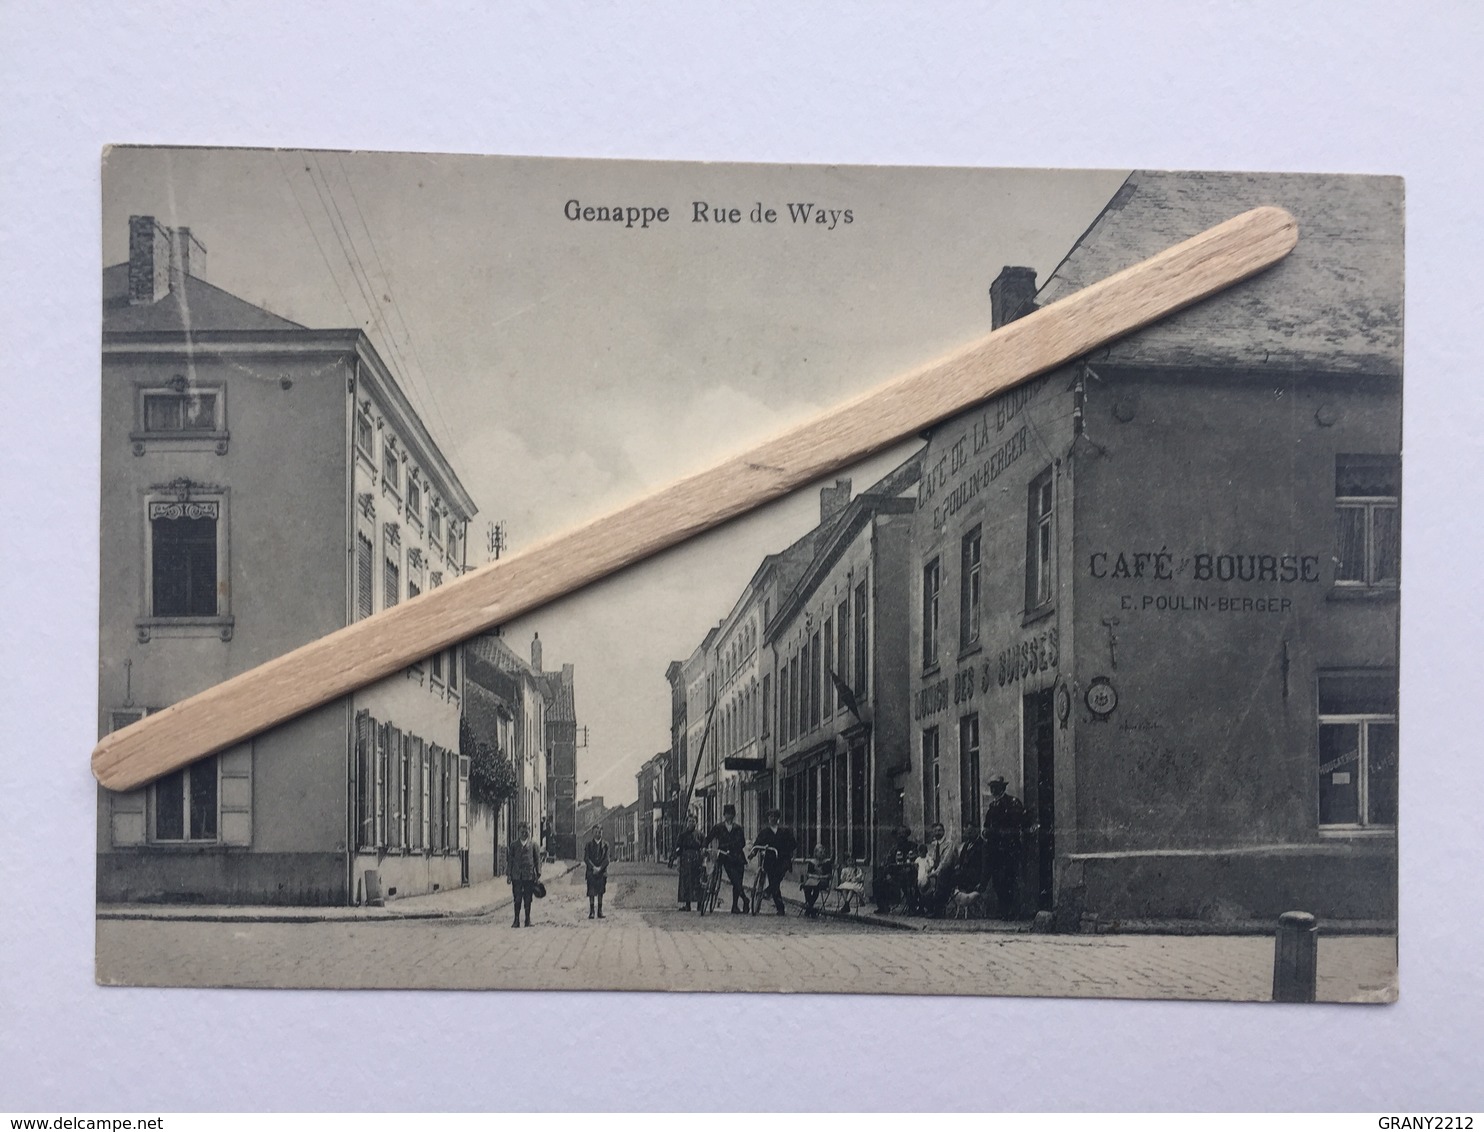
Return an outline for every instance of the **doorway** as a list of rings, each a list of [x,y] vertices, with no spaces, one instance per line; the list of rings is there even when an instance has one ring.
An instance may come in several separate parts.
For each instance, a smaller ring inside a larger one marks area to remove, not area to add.
[[[1055,857],[1054,752],[1053,689],[1048,689],[1023,696],[1023,779],[1026,796],[1024,800],[1029,820],[1035,824],[1030,862],[1034,879],[1031,889],[1035,894],[1035,910],[1048,912],[1053,906],[1053,869]]]

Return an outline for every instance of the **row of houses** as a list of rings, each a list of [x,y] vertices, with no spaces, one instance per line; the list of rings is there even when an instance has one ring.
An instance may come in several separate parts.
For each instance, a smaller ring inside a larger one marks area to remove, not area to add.
[[[206,249],[191,231],[138,215],[130,218],[129,260],[103,270],[99,729],[109,732],[343,626],[439,587],[464,572],[474,502],[378,352],[360,330],[314,330],[289,321],[206,282]],[[127,794],[98,791],[97,872],[99,901],[334,904],[437,891],[493,875],[513,820],[543,828],[550,852],[574,856],[575,712],[572,666],[543,671],[538,639],[527,664],[496,636],[432,655],[403,672]],[[471,747],[477,737],[511,759],[517,785],[502,815],[473,803],[469,786]]]
[[[1397,737],[1401,363],[1401,182],[1381,177],[1133,173],[1039,289],[1032,268],[1006,267],[989,288],[996,328],[1251,206],[1278,203],[1297,216],[1302,238],[1289,259],[1259,277],[934,427],[904,465],[854,497],[849,479],[822,489],[818,525],[761,563],[732,606],[685,660],[670,664],[672,760],[683,787],[671,819],[690,807],[708,824],[730,802],[751,834],[769,806],[779,806],[801,842],[875,871],[903,826],[920,839],[937,822],[953,837],[982,820],[990,778],[1003,777],[1028,810],[1020,915],[1050,912],[1057,919],[1262,919],[1296,907],[1339,918],[1393,920],[1396,907]]]

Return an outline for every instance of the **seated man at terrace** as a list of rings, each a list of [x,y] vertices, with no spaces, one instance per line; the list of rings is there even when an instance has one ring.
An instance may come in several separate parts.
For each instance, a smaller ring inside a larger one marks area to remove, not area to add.
[[[989,845],[980,834],[976,820],[971,817],[966,819],[963,837],[957,852],[953,872],[953,889],[959,893],[976,895],[984,893],[988,886],[990,861]]]

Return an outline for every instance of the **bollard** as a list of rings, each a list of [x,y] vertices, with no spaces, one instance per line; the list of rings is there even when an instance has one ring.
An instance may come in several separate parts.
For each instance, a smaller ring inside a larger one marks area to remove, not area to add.
[[[384,899],[382,895],[380,874],[378,870],[370,869],[365,871],[364,878],[365,905],[369,907],[384,907]]]
[[[1314,1002],[1316,993],[1317,949],[1317,920],[1312,914],[1298,911],[1284,912],[1279,918],[1275,939],[1273,984],[1272,999],[1279,1002]]]

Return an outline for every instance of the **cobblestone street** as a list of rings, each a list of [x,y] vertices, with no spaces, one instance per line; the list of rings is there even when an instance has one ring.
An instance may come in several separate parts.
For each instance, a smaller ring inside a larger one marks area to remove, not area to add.
[[[309,922],[184,922],[165,919],[115,919],[98,921],[98,979],[104,983],[190,986],[698,990],[1091,996],[1263,1000],[1271,993],[1273,944],[1270,938],[1198,936],[1059,936],[928,930],[906,931],[829,919],[805,920],[791,907],[788,917],[729,915],[725,893],[721,914],[703,917],[676,909],[674,873],[655,866],[618,865],[610,882],[604,921],[589,921],[580,870],[551,884],[547,899],[534,903],[532,928],[512,929],[507,907],[469,918]],[[1329,1001],[1388,1001],[1392,996],[1394,941],[1387,937],[1337,937],[1320,939],[1318,995]]]

